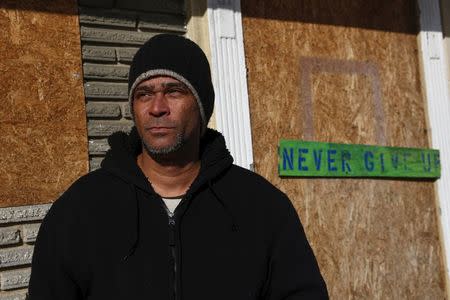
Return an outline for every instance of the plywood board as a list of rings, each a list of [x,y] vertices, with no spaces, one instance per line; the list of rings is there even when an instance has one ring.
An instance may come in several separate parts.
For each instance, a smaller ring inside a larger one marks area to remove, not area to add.
[[[77,2],[64,0],[50,1],[21,1],[0,1],[0,26],[2,34],[0,36],[0,92],[2,99],[0,110],[0,207],[53,202],[76,178],[88,171],[87,139],[81,64],[81,57]]]
[[[280,139],[301,139],[325,142],[365,144],[400,147],[428,148],[428,140],[423,96],[421,92],[417,38],[417,12],[414,2],[406,0],[386,1],[325,1],[301,0],[267,1],[250,0],[242,2],[244,40],[248,78],[253,145],[256,171],[268,179],[289,195],[300,215],[333,299],[441,299],[445,297],[444,276],[438,230],[433,182],[390,180],[350,179],[314,179],[280,178],[277,171],[277,146]]]

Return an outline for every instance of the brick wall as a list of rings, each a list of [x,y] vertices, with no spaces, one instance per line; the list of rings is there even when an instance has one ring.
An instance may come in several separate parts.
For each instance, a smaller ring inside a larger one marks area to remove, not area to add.
[[[30,265],[33,252],[33,246],[36,238],[40,223],[50,208],[50,204],[39,205],[12,207],[0,209],[0,288],[0,300],[21,300],[25,299],[28,284],[31,271]]]
[[[90,164],[91,171],[97,168],[109,147],[107,143],[107,136],[118,130],[128,131],[133,126],[127,100],[127,77],[130,62],[138,47],[155,34],[165,32],[186,34],[186,20],[183,1],[169,0],[136,1],[106,0],[80,0],[79,4],[81,41],[87,116]],[[34,242],[36,238],[40,223],[45,216],[51,204],[0,208],[0,300],[25,300],[31,269],[31,263]]]

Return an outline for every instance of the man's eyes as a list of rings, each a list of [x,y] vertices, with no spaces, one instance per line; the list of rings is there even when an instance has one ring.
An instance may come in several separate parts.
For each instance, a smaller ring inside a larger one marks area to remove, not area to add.
[[[135,98],[138,99],[148,98],[153,96],[155,94],[152,92],[139,92],[135,93]]]
[[[165,94],[178,96],[179,94],[179,96],[184,95],[185,95],[189,92],[186,89],[182,88],[170,88],[166,90]]]
[[[163,91],[161,91],[165,96],[170,97],[180,97],[185,95],[189,93],[188,92],[186,89],[180,88],[170,88]],[[146,98],[151,98],[155,96],[158,92],[150,91],[140,91],[135,94],[135,97],[139,99]]]

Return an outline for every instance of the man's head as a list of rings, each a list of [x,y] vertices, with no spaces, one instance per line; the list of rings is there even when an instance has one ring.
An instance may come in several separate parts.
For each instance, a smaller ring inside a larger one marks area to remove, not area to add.
[[[166,154],[176,151],[188,142],[198,143],[201,136],[204,132],[214,107],[214,93],[208,60],[203,52],[197,44],[181,36],[162,34],[153,37],[142,46],[134,56],[129,73],[129,100],[131,113],[137,129],[145,147],[150,154]]]
[[[192,93],[198,109],[201,123],[201,131],[203,135],[212,113],[214,105],[214,93],[208,60],[199,46],[190,40],[181,36],[166,34],[162,34],[153,37],[142,46],[135,55],[130,68],[128,84],[129,90],[129,99],[131,111],[133,118],[136,124],[134,104],[134,95],[137,87],[146,80],[160,76],[170,77],[185,85],[184,86]]]

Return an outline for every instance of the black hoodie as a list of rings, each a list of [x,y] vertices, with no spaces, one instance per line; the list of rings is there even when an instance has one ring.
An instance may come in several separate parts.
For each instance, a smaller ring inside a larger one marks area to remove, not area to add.
[[[174,300],[242,300],[265,299],[269,300],[328,299],[327,290],[295,210],[287,197],[259,175],[234,165],[221,134],[209,128],[202,139],[200,172],[175,212],[174,220],[170,220],[161,197],[156,194],[136,163],[136,157],[141,150],[141,143],[134,127],[130,134],[117,133],[109,137],[111,148],[99,169],[80,178],[54,203],[42,223],[35,246],[29,290],[31,300],[119,299]]]

